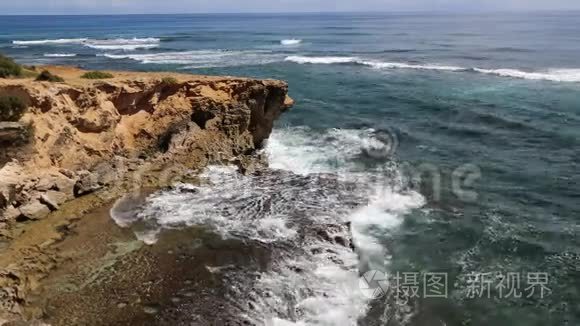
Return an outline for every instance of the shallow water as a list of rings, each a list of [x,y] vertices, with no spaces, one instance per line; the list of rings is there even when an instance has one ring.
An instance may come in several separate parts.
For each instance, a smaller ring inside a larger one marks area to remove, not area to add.
[[[203,74],[256,76],[288,80],[296,106],[279,121],[266,149],[272,168],[283,171],[251,177],[236,177],[234,172],[215,167],[207,170],[208,185],[195,193],[160,193],[152,197],[139,218],[147,220],[149,242],[162,230],[197,224],[207,225],[221,236],[262,242],[280,250],[280,258],[246,290],[235,292],[256,307],[242,317],[259,324],[293,325],[375,325],[379,324],[458,325],[576,325],[580,323],[579,169],[580,151],[580,13],[566,13],[470,15],[464,16],[412,14],[276,15],[196,15],[88,17],[0,17],[0,51],[28,64],[70,64],[92,69],[171,70]],[[447,273],[449,279],[447,299],[412,298],[409,302],[397,302],[391,294],[371,301],[359,292],[358,274],[370,269],[391,273]],[[497,274],[517,273],[522,279],[518,288],[524,293],[534,272],[547,273],[549,295],[513,298],[499,292]],[[490,272],[493,288],[474,299],[472,276]],[[344,227],[349,224],[357,254],[332,237],[348,238]],[[322,228],[334,232],[330,238],[316,232]]]

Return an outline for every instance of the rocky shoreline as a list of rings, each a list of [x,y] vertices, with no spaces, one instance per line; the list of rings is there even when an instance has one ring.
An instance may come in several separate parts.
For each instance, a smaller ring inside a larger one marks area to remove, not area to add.
[[[83,70],[67,67],[46,67],[50,72],[63,77],[66,83],[37,82],[30,79],[0,79],[0,96],[18,97],[27,105],[27,111],[18,122],[0,122],[0,303],[0,322],[23,318],[29,320],[44,319],[46,311],[42,303],[33,301],[34,293],[43,293],[52,276],[86,263],[91,265],[110,254],[110,245],[124,243],[134,250],[139,248],[133,238],[119,230],[108,217],[108,209],[114,200],[129,192],[162,188],[180,180],[195,180],[197,173],[210,163],[228,163],[238,165],[242,172],[251,172],[261,160],[253,154],[268,137],[277,118],[293,104],[287,95],[288,85],[282,81],[224,77],[211,77],[169,73],[112,72],[115,78],[99,80],[80,79]],[[89,256],[82,250],[75,250],[76,245],[91,246],[95,249]],[[27,138],[23,143],[15,140]]]

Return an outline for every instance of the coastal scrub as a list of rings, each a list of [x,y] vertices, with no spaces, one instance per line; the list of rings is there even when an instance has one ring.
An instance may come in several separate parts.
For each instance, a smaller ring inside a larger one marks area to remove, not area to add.
[[[1,54],[0,55],[0,78],[17,77],[21,76],[22,74],[22,67],[16,63],[15,64],[14,60]]]
[[[26,107],[25,103],[19,98],[14,96],[0,96],[0,121],[8,121],[12,122],[20,120],[25,111]]]
[[[64,82],[64,79],[61,77],[50,72],[46,70],[45,70],[41,72],[36,79],[36,81],[40,81],[57,82]]]
[[[92,72],[88,72],[82,75],[81,78],[88,79],[103,79],[114,78],[114,76],[110,73],[99,71],[90,71]]]

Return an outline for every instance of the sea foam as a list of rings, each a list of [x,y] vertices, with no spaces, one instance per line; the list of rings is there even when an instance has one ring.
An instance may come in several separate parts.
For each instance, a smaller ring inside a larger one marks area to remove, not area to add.
[[[75,38],[73,39],[53,39],[39,40],[19,41],[21,40],[12,41],[13,44],[20,45],[33,45],[54,44],[82,44],[82,43],[87,41],[89,39],[85,38]]]
[[[56,39],[34,40],[16,40],[11,43],[18,45],[74,45],[81,45],[95,49],[108,50],[123,50],[127,51],[139,49],[145,49],[158,47],[161,40],[157,38],[135,38],[129,39],[125,38],[109,39],[70,38],[72,39]]]
[[[381,230],[381,235],[393,232],[400,226],[406,214],[425,203],[423,197],[418,193],[402,190],[396,180],[391,184],[376,176],[384,169],[366,171],[360,176],[354,163],[366,147],[380,147],[380,142],[373,129],[330,129],[317,136],[309,127],[275,130],[266,149],[273,169],[256,175],[241,175],[234,166],[210,166],[200,175],[200,185],[176,184],[173,190],[160,191],[142,201],[138,198],[127,198],[118,202],[110,212],[119,226],[144,225],[149,227],[135,232],[138,238],[148,244],[155,243],[160,232],[167,229],[196,226],[209,230],[225,239],[232,238],[261,242],[276,252],[268,268],[254,275],[251,281],[231,282],[235,301],[251,302],[252,309],[245,309],[240,317],[261,325],[276,325],[355,326],[368,310],[370,300],[359,288],[360,267],[362,263],[368,268],[384,269],[387,250],[371,230]],[[351,236],[357,249],[353,251],[346,243]],[[292,311],[282,308],[291,305]],[[284,162],[291,157],[296,157],[290,162]]]
[[[580,82],[580,69],[550,69],[546,71],[542,72],[528,72],[515,69],[488,69],[474,68],[473,70],[477,72],[492,75],[503,77],[507,77],[523,79],[534,80],[543,80],[559,82]]]
[[[352,64],[365,66],[376,69],[408,69],[437,71],[460,72],[472,72],[503,77],[532,80],[542,80],[560,82],[580,82],[580,69],[548,69],[544,71],[531,72],[515,69],[494,69],[472,68],[456,66],[431,64],[415,64],[396,62],[386,62],[375,60],[369,60],[356,57],[346,57],[336,56],[320,57],[298,56],[287,56],[285,61],[301,64]]]
[[[45,56],[43,57],[73,57],[77,56],[77,54],[65,53],[48,53],[43,55]]]
[[[384,236],[398,229],[407,214],[425,204],[425,198],[417,192],[404,190],[398,169],[384,166],[362,172],[357,168],[357,162],[364,151],[369,148],[379,148],[385,146],[379,139],[374,129],[329,129],[319,134],[307,127],[293,127],[274,130],[265,150],[272,168],[292,171],[302,175],[315,175],[319,173],[335,175],[346,183],[357,185],[355,192],[362,198],[366,198],[367,203],[346,214],[344,220],[350,222],[350,231],[356,250],[356,256],[347,251],[341,251],[335,246],[329,247],[328,252],[340,252],[339,260],[344,264],[337,266],[329,265],[328,260],[336,262],[332,257],[320,257],[316,255],[310,258],[311,265],[297,258],[289,265],[298,264],[300,270],[315,271],[312,275],[281,270],[265,280],[275,285],[288,284],[294,287],[311,289],[314,295],[298,301],[298,305],[305,310],[304,316],[297,321],[274,318],[269,325],[357,325],[358,318],[364,316],[369,302],[361,293],[358,282],[360,273],[369,270],[385,270],[389,263],[389,252],[377,236]],[[396,175],[384,180],[382,173]],[[326,223],[315,216],[311,216],[318,223]],[[284,296],[275,296],[272,300],[284,300]],[[266,282],[265,288],[275,287]],[[341,218],[335,217],[335,223],[339,222]]]
[[[268,64],[279,60],[279,55],[274,54],[270,51],[264,50],[221,50],[200,50],[176,52],[168,52],[141,54],[122,54],[106,53],[103,56],[113,59],[128,59],[137,61],[143,64],[169,64],[186,65],[182,69],[188,69],[235,66]]]
[[[285,39],[280,41],[281,45],[285,45],[287,46],[294,45],[298,45],[302,43],[302,40],[300,39]]]
[[[161,40],[157,38],[135,38],[131,39],[122,39],[100,40],[90,40],[83,43],[85,46],[96,49],[105,50],[123,50],[128,51],[140,49],[149,49],[153,48],[158,47]]]

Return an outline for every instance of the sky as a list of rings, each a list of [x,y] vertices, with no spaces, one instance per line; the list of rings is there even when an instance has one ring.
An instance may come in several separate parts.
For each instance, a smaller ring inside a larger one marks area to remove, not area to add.
[[[580,10],[580,0],[164,0],[18,0],[0,0],[0,14],[94,14],[157,13],[204,13],[208,12],[229,13],[252,12],[317,12],[356,11],[374,12],[379,11],[462,11],[470,12],[475,11],[524,11],[547,10]]]

